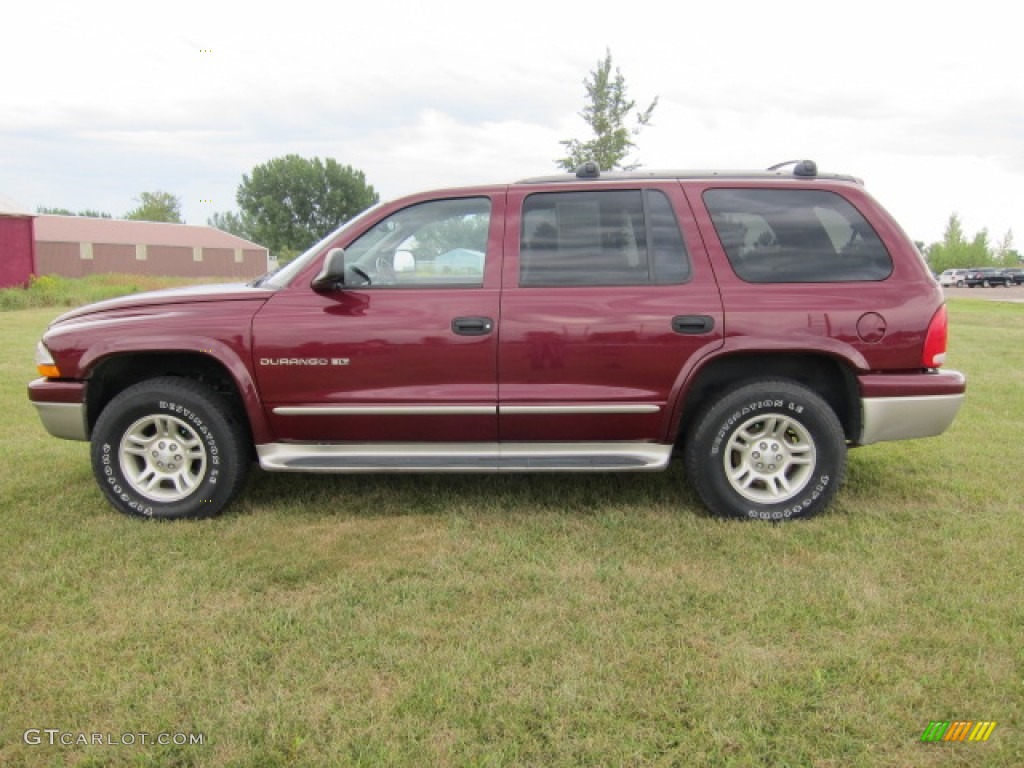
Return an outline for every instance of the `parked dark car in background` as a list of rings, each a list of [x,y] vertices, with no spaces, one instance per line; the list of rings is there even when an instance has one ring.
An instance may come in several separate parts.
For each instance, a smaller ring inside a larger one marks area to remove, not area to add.
[[[979,286],[986,287],[993,287],[997,286],[1008,287],[1013,283],[1013,278],[1003,270],[995,268],[976,268],[968,271],[964,279],[965,285],[970,288]]]
[[[1011,278],[1013,284],[1018,285],[1024,284],[1024,269],[1020,268],[1009,268],[1002,271]]]

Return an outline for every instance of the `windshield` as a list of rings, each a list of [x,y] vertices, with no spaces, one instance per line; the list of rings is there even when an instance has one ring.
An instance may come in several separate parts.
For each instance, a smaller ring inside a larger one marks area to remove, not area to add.
[[[336,229],[295,259],[256,281],[254,285],[277,289],[285,287],[317,257],[329,243],[333,241],[343,232],[349,228],[354,226],[382,205],[382,203],[378,203]]]

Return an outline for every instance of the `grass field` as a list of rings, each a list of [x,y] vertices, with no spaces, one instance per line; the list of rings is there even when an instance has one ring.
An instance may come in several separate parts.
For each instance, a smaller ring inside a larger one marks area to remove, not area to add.
[[[246,493],[224,517],[196,523],[151,524],[122,517],[106,504],[91,479],[87,446],[48,438],[25,398],[36,340],[55,310],[0,312],[1,499],[0,572],[0,764],[7,766],[862,766],[1024,766],[1024,305],[953,301],[949,365],[969,375],[969,399],[952,430],[940,438],[852,450],[847,483],[826,515],[781,527],[709,518],[681,480],[681,467],[656,475],[464,477],[342,477],[254,474]],[[921,743],[930,720],[997,720],[986,743]],[[199,745],[142,745],[160,733],[202,735]],[[60,744],[95,737],[124,744]]]
[[[27,287],[0,288],[0,311],[47,307],[70,307],[94,302],[127,294],[192,284],[219,282],[229,282],[232,278],[190,278],[135,274],[114,274],[100,273],[78,278],[69,278],[56,275],[34,276]],[[238,278],[235,282],[245,282]]]

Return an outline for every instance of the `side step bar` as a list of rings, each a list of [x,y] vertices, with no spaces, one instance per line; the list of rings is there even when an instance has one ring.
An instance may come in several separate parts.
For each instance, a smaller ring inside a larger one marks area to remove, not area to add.
[[[264,470],[333,473],[452,473],[658,471],[668,466],[673,446],[649,443],[613,442],[609,443],[528,443],[330,444],[274,443],[256,446],[260,465]]]

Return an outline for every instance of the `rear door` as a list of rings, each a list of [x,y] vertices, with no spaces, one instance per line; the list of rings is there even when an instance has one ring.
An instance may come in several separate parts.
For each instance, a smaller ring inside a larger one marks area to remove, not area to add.
[[[722,303],[680,183],[637,184],[598,182],[510,188],[508,203],[499,354],[499,429],[501,441],[663,441],[671,434],[670,411],[687,372],[700,356],[721,345],[723,336]]]

